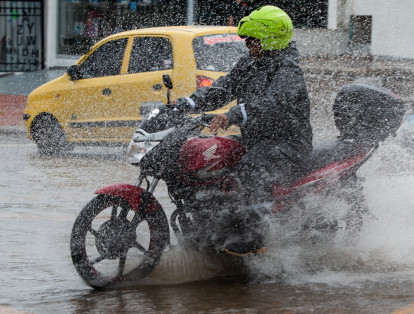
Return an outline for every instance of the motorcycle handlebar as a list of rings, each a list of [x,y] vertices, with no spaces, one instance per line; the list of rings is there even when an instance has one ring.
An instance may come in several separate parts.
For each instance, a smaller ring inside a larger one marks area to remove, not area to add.
[[[193,119],[193,121],[204,126],[208,127],[213,119],[216,115],[214,114],[210,114],[202,113],[202,114]],[[187,118],[191,118],[190,117],[186,115],[189,113],[180,110],[179,107],[178,108],[176,104],[167,104],[164,106],[173,112],[175,116],[180,116],[185,119],[184,117],[187,116]]]
[[[213,119],[216,115],[214,114],[207,114],[203,113],[202,115],[201,113],[201,120],[203,123],[210,124]]]
[[[202,113],[201,115],[195,118],[194,119],[194,120],[199,122],[202,126],[206,127],[210,127],[209,126],[212,120],[215,116],[214,114],[208,114]]]

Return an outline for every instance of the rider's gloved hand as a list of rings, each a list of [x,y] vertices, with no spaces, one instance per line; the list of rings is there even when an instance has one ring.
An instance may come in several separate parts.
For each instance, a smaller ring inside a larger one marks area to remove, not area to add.
[[[210,124],[210,130],[211,132],[215,132],[220,128],[224,129],[222,130],[227,130],[229,126],[229,122],[228,117],[224,114],[217,114],[212,120]]]
[[[195,105],[194,102],[192,106],[191,101],[189,98],[185,97],[180,97],[182,98],[178,98],[176,102],[174,103],[167,104],[166,107],[170,109],[174,109],[182,113],[187,113],[193,111]]]

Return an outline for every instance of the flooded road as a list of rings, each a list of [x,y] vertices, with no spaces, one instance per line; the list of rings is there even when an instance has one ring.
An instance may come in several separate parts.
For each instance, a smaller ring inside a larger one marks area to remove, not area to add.
[[[164,256],[149,282],[145,285],[104,291],[94,291],[83,282],[75,271],[70,257],[69,244],[72,225],[82,207],[94,197],[93,193],[97,188],[118,182],[135,183],[137,170],[125,161],[123,148],[80,147],[67,157],[43,157],[38,154],[35,145],[22,135],[0,134],[0,152],[2,161],[0,165],[0,312],[57,313],[101,313],[105,312],[124,313],[183,313],[187,312],[212,313],[261,313],[265,312],[298,313],[389,313],[410,307],[414,302],[414,192],[414,157],[390,140],[382,144],[378,152],[360,171],[360,175],[366,178],[364,185],[365,193],[370,209],[376,217],[366,223],[358,238],[351,242],[338,238],[330,243],[310,246],[296,241],[275,242],[266,255],[248,258],[249,277],[237,277],[223,269],[222,262],[176,246]],[[172,208],[162,187],[155,193],[169,215]],[[329,204],[336,207],[342,204]]]

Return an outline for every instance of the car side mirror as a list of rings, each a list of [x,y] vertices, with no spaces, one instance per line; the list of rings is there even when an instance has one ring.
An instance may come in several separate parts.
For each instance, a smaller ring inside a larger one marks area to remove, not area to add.
[[[163,83],[167,88],[168,89],[173,89],[173,84],[171,79],[169,75],[168,74],[164,74],[163,77]]]
[[[168,74],[164,74],[163,77],[163,83],[167,88],[167,104],[170,104],[170,89],[174,88],[173,87],[173,84],[171,79],[169,75]]]
[[[74,81],[78,80],[82,78],[82,75],[79,66],[75,65],[73,65],[68,68],[67,73],[70,77],[71,80]]]

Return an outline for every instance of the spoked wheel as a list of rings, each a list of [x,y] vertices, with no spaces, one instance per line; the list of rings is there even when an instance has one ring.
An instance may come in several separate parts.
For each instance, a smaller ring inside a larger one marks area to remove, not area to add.
[[[124,198],[105,195],[99,195],[84,207],[76,220],[72,231],[70,248],[73,264],[80,275],[91,287],[100,288],[116,283],[129,280],[134,281],[144,278],[152,271],[169,241],[169,231],[167,217],[162,209],[150,212],[146,214],[142,212],[134,212],[128,202]]]

